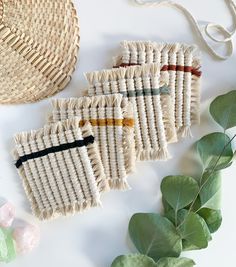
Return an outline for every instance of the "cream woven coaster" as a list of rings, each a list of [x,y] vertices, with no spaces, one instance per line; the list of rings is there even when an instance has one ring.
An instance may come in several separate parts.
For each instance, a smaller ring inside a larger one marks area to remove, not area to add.
[[[77,116],[82,118],[81,123],[80,121],[81,126],[88,120],[92,125],[95,138],[98,144],[107,180],[111,189],[119,189],[124,190],[129,188],[126,178],[128,174],[134,170],[135,163],[134,132],[134,126],[132,105],[119,94],[112,95],[63,99],[52,100],[53,110],[52,115],[48,117],[50,122],[54,122]]]
[[[60,0],[56,1],[50,0],[0,0],[0,56],[1,60],[0,69],[0,104],[9,104],[34,102],[50,96],[65,88],[71,79],[71,76],[75,68],[78,53],[79,43],[79,28],[77,14],[72,0]]]
[[[115,93],[120,93],[128,97],[129,101],[133,104],[134,111],[135,127],[136,156],[138,160],[154,160],[161,159],[165,160],[169,158],[169,154],[167,148],[167,142],[176,142],[176,134],[174,122],[174,116],[171,98],[168,88],[164,87],[167,83],[168,79],[168,73],[161,73],[160,68],[158,64],[148,64],[144,66],[137,66],[126,68],[122,68],[110,70],[105,70],[98,72],[87,73],[87,79],[90,85],[88,92],[89,95],[97,95]]]
[[[100,205],[100,195],[99,191],[104,185],[104,173],[96,143],[95,144],[91,126],[88,122],[80,129],[79,125],[80,119],[76,118],[45,126],[40,130],[17,134],[15,138],[16,147],[14,152],[14,156],[19,173],[22,178],[24,187],[32,208],[33,213],[41,220],[51,219],[60,215],[67,215],[82,211],[88,208]]]
[[[176,127],[183,137],[191,136],[191,124],[200,124],[200,89],[201,77],[199,53],[197,47],[192,45],[178,44],[180,43],[171,44],[137,41],[139,42],[125,41],[121,43],[121,56],[114,58],[114,66],[122,66],[139,65],[147,63],[159,63],[162,67],[162,72],[169,72],[169,86],[171,90],[172,98],[174,102],[175,122]]]

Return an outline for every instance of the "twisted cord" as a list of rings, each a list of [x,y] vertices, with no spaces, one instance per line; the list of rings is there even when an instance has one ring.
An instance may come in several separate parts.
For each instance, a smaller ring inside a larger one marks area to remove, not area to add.
[[[199,24],[192,14],[183,6],[180,4],[167,0],[156,0],[152,1],[138,0],[134,0],[135,3],[139,5],[148,6],[169,6],[175,8],[183,13],[189,20],[195,28],[197,33],[199,37],[210,51],[212,55],[219,59],[224,60],[228,59],[233,53],[234,49],[233,36],[235,35],[236,31],[236,5],[234,1],[235,0],[227,0],[226,2],[230,9],[231,9],[233,18],[234,20],[234,29],[231,31],[228,30],[223,26],[219,24],[215,23],[208,23],[204,28],[204,30],[202,30]],[[222,55],[217,52],[209,43],[204,36],[204,32],[210,39],[216,43],[221,44],[226,44],[228,47],[228,51],[226,55]],[[213,30],[214,28],[216,31],[224,36],[223,39],[219,39],[214,36],[209,30]]]

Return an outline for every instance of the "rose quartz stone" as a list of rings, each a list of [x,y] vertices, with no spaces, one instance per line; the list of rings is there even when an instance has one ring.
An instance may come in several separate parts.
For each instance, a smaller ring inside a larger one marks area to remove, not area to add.
[[[4,204],[0,207],[0,227],[7,228],[11,226],[14,219],[15,213],[15,209],[13,205],[10,203],[8,202]]]
[[[18,253],[25,254],[31,251],[38,245],[40,238],[40,234],[39,227],[32,225],[26,223],[24,226],[20,226],[14,229],[13,236],[14,239],[16,243],[16,248]]]

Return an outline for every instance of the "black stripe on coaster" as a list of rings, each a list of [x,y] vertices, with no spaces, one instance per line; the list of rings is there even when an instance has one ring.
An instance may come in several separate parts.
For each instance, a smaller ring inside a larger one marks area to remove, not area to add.
[[[55,153],[71,149],[75,148],[80,147],[86,146],[90,144],[93,144],[95,140],[95,139],[92,135],[87,137],[86,137],[82,140],[77,140],[71,143],[61,144],[57,146],[50,147],[40,151],[34,152],[30,154],[25,155],[19,158],[15,164],[16,168],[19,168],[25,162],[29,160],[39,158],[47,155],[53,153]]]

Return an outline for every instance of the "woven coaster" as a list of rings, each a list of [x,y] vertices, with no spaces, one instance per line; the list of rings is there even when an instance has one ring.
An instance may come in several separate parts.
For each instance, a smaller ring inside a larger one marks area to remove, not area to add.
[[[107,180],[111,189],[119,189],[124,190],[129,188],[126,178],[128,174],[134,170],[135,162],[134,131],[133,111],[130,103],[119,94],[112,95],[63,99],[52,100],[53,110],[52,114],[49,118],[49,121],[54,122],[77,116],[81,117],[80,125],[82,126],[87,120],[92,124],[95,138],[98,144]]]
[[[53,95],[64,88],[69,83],[72,74],[75,68],[79,45],[79,33],[78,20],[75,8],[71,0],[62,0],[58,1],[46,0],[0,0],[0,55],[1,59],[0,72],[0,104],[9,104],[34,102]]]
[[[79,125],[80,119],[76,118],[45,126],[40,130],[17,134],[15,138],[16,147],[14,152],[14,156],[19,173],[22,178],[24,187],[32,208],[33,213],[41,220],[51,219],[60,215],[67,215],[82,211],[88,208],[100,205],[100,197],[99,188],[104,182],[104,174],[100,158],[94,138],[91,125],[87,123],[80,129]]]
[[[171,90],[172,98],[174,102],[175,122],[176,127],[183,137],[192,136],[190,128],[192,124],[200,124],[200,89],[201,77],[199,53],[197,47],[192,45],[178,44],[169,44],[150,42],[144,42],[140,41],[136,42],[128,41],[121,42],[122,51],[121,56],[114,58],[114,66],[122,66],[139,65],[147,63],[159,63],[162,67],[162,72],[169,72],[169,86]]]
[[[137,66],[126,68],[122,68],[89,73],[86,75],[90,86],[88,93],[90,95],[95,95],[115,93],[120,93],[127,97],[132,104],[134,109],[135,129],[136,156],[138,160],[154,160],[161,159],[165,160],[169,158],[167,147],[167,141],[172,142],[176,141],[176,134],[174,122],[174,115],[172,105],[171,97],[169,93],[169,89],[165,87],[168,79],[167,75],[160,72],[160,68],[158,64],[148,64],[144,66]]]

